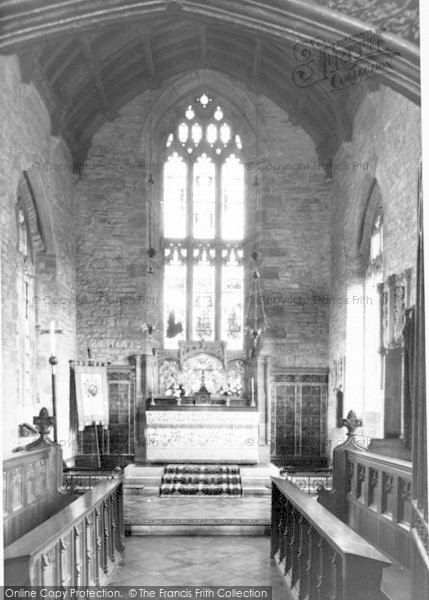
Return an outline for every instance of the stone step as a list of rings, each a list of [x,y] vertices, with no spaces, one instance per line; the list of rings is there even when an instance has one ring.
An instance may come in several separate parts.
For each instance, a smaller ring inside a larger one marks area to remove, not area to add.
[[[256,487],[263,487],[267,486],[271,487],[271,480],[268,478],[260,479],[256,479],[242,478],[242,482],[244,486],[245,485]]]
[[[159,485],[153,486],[138,484],[140,485],[124,485],[123,491],[125,496],[135,495],[150,496],[159,496]]]
[[[137,485],[141,484],[154,485],[158,485],[161,483],[162,477],[160,476],[146,476],[142,477],[131,477],[125,478],[125,481],[126,485]]]
[[[245,496],[260,496],[271,495],[271,487],[268,487],[264,485],[257,486],[247,485],[242,485],[242,495]]]
[[[270,524],[255,524],[251,525],[241,524],[193,524],[192,522],[188,524],[170,524],[126,525],[125,532],[127,536],[219,536],[266,536],[270,535]]]
[[[158,495],[164,472],[164,466],[128,465],[125,469],[124,493],[128,495],[132,495],[153,496]],[[258,465],[254,466],[240,466],[240,472],[242,489],[245,496],[263,496],[271,494],[271,486],[270,473],[271,465]]]

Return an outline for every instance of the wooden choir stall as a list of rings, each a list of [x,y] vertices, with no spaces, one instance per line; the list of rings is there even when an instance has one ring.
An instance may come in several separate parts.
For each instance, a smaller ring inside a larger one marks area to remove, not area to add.
[[[60,446],[50,441],[48,434],[52,419],[43,408],[39,417],[34,420],[39,427],[40,438],[24,450],[18,451],[3,461],[4,548],[4,571],[5,585],[24,586],[77,586],[100,585],[107,583],[123,554],[123,534],[122,478],[112,474],[81,495],[63,486],[63,460]]]

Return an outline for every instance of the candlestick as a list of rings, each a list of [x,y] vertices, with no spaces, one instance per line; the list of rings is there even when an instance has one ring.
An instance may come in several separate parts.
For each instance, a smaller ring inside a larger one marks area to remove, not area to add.
[[[151,406],[155,406],[154,393],[154,359],[152,356],[151,365],[151,380],[150,399],[150,404]]]
[[[54,438],[54,442],[57,443],[57,421],[56,398],[56,379],[55,366],[58,362],[56,357],[53,355],[49,358],[49,362],[51,366],[51,376],[52,396],[52,400],[53,426],[54,430],[53,432]]]
[[[55,339],[56,327],[55,320],[51,320],[50,323],[50,327],[49,331],[50,335],[50,355],[55,357],[56,353],[56,346]]]

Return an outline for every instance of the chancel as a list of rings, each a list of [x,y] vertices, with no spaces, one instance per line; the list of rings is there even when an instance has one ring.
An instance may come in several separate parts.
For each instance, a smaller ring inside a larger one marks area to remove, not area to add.
[[[272,598],[358,600],[426,600],[429,592],[427,415],[425,365],[422,156],[420,128],[419,13],[417,0],[364,3],[360,0],[207,0],[112,0],[6,1],[0,15],[1,215],[4,579],[8,586],[130,586],[222,586],[231,596],[238,586],[272,586]]]

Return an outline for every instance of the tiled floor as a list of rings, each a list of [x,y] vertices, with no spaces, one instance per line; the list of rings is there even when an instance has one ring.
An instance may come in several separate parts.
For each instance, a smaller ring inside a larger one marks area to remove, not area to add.
[[[125,539],[125,560],[123,565],[119,567],[110,585],[160,585],[164,586],[213,585],[230,586],[245,585],[272,586],[273,600],[286,599],[286,591],[280,575],[270,557],[270,541],[268,537],[245,537],[233,536],[228,538],[216,537],[133,537]]]
[[[212,523],[216,525],[227,523],[237,526],[238,535],[219,536],[193,535],[195,537],[150,535],[125,538],[126,555],[124,563],[116,572],[112,585],[269,585],[273,586],[273,600],[286,599],[288,595],[277,569],[269,557],[269,537],[245,536],[239,532],[239,525],[270,524],[271,497],[215,498],[183,497],[164,497],[131,495],[125,497],[125,523],[134,525],[179,524],[192,528],[202,523]],[[409,573],[396,564],[384,571],[383,588],[390,598],[397,600],[411,600],[409,592]]]
[[[125,521],[126,525],[137,525],[157,523],[203,523],[264,524],[269,524],[271,517],[271,496],[238,498],[220,497],[216,498],[194,497],[148,497],[137,495],[125,496],[124,505]]]

